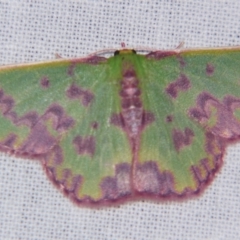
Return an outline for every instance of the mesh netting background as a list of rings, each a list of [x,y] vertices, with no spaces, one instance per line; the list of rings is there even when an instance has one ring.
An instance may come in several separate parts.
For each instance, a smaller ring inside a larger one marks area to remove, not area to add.
[[[121,205],[117,207],[94,210],[75,206],[57,190],[47,178],[39,162],[25,159],[19,159],[0,154],[0,239],[78,239],[85,240],[96,239],[100,240],[113,239],[125,240],[166,239],[240,239],[240,144],[228,148],[224,166],[222,170],[213,183],[199,199],[181,202],[154,203],[149,201],[140,201]],[[119,48],[122,41],[129,47],[144,46],[161,49],[175,48],[180,42],[184,41],[184,47],[204,47],[231,46],[240,44],[240,1],[132,1],[48,1],[18,1],[0,1],[0,64],[31,62],[55,58],[56,52],[63,57],[71,57],[82,56],[106,48]]]

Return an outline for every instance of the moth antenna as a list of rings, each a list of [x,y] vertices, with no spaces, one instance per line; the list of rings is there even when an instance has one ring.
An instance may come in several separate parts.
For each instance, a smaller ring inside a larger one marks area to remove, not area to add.
[[[185,43],[183,42],[185,41],[181,41],[177,47],[175,48],[181,50],[184,46]]]
[[[122,41],[121,46],[122,48],[126,48],[126,44],[123,42]]]
[[[56,53],[55,54],[55,58],[58,59],[62,59],[63,58],[60,54]]]

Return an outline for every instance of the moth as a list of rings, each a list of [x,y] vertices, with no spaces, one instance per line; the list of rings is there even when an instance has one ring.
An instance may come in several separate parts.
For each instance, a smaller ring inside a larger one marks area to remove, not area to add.
[[[0,151],[19,157],[40,161],[49,179],[68,197],[78,205],[97,206],[111,205],[126,200],[148,198],[158,201],[171,199],[175,200],[187,198],[200,194],[213,179],[222,166],[224,154],[228,144],[238,141],[240,137],[240,47],[233,48],[195,49],[156,51],[142,54],[130,49],[123,49],[115,51],[114,55],[108,58],[98,55],[92,55],[85,58],[71,59],[61,59],[45,62],[0,67]]]

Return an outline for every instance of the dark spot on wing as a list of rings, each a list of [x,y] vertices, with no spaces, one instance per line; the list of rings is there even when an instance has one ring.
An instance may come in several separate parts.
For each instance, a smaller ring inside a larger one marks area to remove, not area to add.
[[[189,109],[189,116],[198,122],[203,126],[209,131],[210,131],[216,135],[226,139],[237,139],[240,135],[240,126],[239,122],[234,115],[234,110],[240,107],[240,99],[236,98],[232,96],[225,96],[222,103],[217,99],[209,93],[205,92],[199,94],[197,98],[197,102],[196,107]],[[215,121],[209,126],[209,122],[210,118]]]
[[[91,127],[94,129],[98,129],[99,125],[98,122],[95,121],[91,123]]]
[[[176,129],[173,129],[172,133],[172,137],[175,149],[178,151],[182,148],[191,144],[193,140],[194,134],[192,130],[188,128],[185,128],[184,131]]]
[[[93,136],[86,136],[84,137],[79,135],[74,138],[73,143],[75,147],[77,154],[82,155],[88,155],[92,157],[94,157],[93,156],[95,152],[95,145],[96,145],[95,141],[95,137]]]
[[[237,109],[240,109],[240,98],[237,98],[233,96],[228,95],[230,96],[225,96],[223,100],[223,104],[231,111],[233,112]]]
[[[174,191],[174,178],[170,172],[166,171],[160,172],[156,162],[154,161],[147,161],[142,164],[138,163],[135,170],[134,180],[134,184],[137,192],[141,194],[151,194],[155,196],[166,196],[170,194]]]
[[[33,155],[33,156],[37,155],[44,154],[50,151],[51,148],[56,144],[56,140],[55,138],[51,136],[46,127],[41,123],[37,123],[31,130],[31,132],[28,138],[24,143],[22,147],[20,148],[20,152],[26,153],[29,155]]]
[[[143,128],[148,125],[155,121],[155,115],[153,113],[149,112],[145,112],[143,113],[143,117],[142,124]]]
[[[12,97],[5,94],[3,90],[1,88],[0,93],[0,108],[3,114],[4,115],[5,115],[12,109],[14,105],[14,101]]]
[[[220,154],[213,154],[211,158],[213,161],[214,162],[210,163],[210,159],[206,158],[204,158],[200,160],[198,165],[194,165],[190,167],[190,171],[191,171],[196,182],[198,186],[196,191],[194,192],[200,192],[205,187],[212,181],[214,176],[219,169],[221,168],[223,161],[222,161],[224,150],[224,148],[222,148]],[[211,140],[213,144],[216,144],[217,139]],[[214,147],[215,149],[217,148],[215,147]]]
[[[214,72],[215,68],[213,64],[209,63],[206,65],[206,72],[207,76],[212,76]]]
[[[211,174],[211,170],[209,170],[208,165],[208,159],[206,158],[200,160],[200,166],[196,166],[196,165],[191,166],[191,171],[192,171],[195,178],[199,185],[202,183],[203,183],[208,179],[210,174]]]
[[[198,164],[197,165],[193,165],[190,167],[190,171],[191,171],[197,185],[197,190],[195,190],[195,193],[199,193],[212,181],[214,176],[218,170],[219,170],[223,163],[223,157],[225,150],[226,145],[226,141],[222,138],[217,136],[210,132],[206,132],[205,135],[205,149],[208,156],[208,158],[206,158],[200,159]]]
[[[130,176],[131,172],[131,168],[129,164],[127,163],[122,163],[115,166],[115,176],[111,177],[105,177],[102,181],[100,185],[101,189],[102,189],[103,199],[106,200],[116,200],[123,197],[129,196],[131,193]]]
[[[16,123],[18,125],[25,125],[29,127],[30,128],[31,128],[36,124],[39,119],[39,116],[37,112],[32,111],[27,113],[23,116],[17,119],[17,115],[15,118],[14,123]]]
[[[12,110],[14,108],[15,104],[13,98],[5,94],[3,90],[0,90],[0,109],[4,117],[8,118],[11,122],[17,125],[25,124],[26,125],[30,127],[36,123],[36,118],[37,120],[38,116],[36,112],[30,112],[19,118],[18,117],[16,112]]]
[[[43,114],[43,119],[46,120],[51,119],[53,123],[53,128],[57,131],[65,131],[67,130],[74,125],[74,121],[75,122],[72,117],[68,116],[67,115],[64,110],[60,105],[56,104],[52,104],[46,111],[44,115]]]
[[[72,84],[69,89],[68,89],[66,93],[67,93],[67,96],[71,99],[77,99],[81,97],[83,95],[84,91],[83,89],[78,86],[74,84]]]
[[[40,84],[43,89],[47,89],[50,85],[50,81],[49,81],[48,77],[45,76],[41,78],[40,83]]]
[[[86,107],[91,103],[94,98],[94,94],[87,90],[85,90],[75,84],[73,84],[67,89],[66,94],[69,99],[79,99],[81,101],[82,105]]]
[[[83,177],[80,175],[74,175],[71,169],[64,169],[62,172],[61,176],[59,176],[55,167],[52,167],[46,166],[46,172],[51,181],[69,198],[77,203],[79,203],[78,198],[78,193],[82,185],[83,181]]]
[[[91,92],[87,91],[84,91],[82,98],[82,104],[86,107],[91,103],[94,98],[94,96]]]
[[[124,129],[124,121],[122,116],[120,115],[122,114],[112,114],[111,118],[110,119],[110,124],[112,124],[121,128]]]
[[[187,76],[183,74],[182,74],[177,78],[178,79],[168,85],[166,89],[166,93],[172,97],[172,98],[176,98],[179,92],[181,91],[185,91],[189,89],[190,87],[190,82]]]
[[[63,163],[64,159],[63,160],[63,155],[62,148],[58,145],[57,144],[50,150],[52,151],[50,151],[46,154],[44,159],[47,165],[50,165],[54,167]]]
[[[166,118],[166,122],[169,123],[171,123],[173,120],[173,115],[168,115]]]

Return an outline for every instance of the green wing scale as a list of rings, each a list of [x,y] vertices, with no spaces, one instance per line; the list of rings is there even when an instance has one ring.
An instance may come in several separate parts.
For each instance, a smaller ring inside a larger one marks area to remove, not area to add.
[[[116,51],[114,56],[109,58],[95,56],[79,59],[64,60],[4,67],[0,68],[0,151],[41,162],[50,180],[66,195],[77,204],[94,206],[110,205],[121,200],[141,198],[148,198],[156,200],[185,198],[200,194],[211,181],[222,165],[224,154],[228,144],[240,140],[240,48],[223,49],[160,51],[152,52],[146,55],[137,54],[134,50],[127,49]]]

